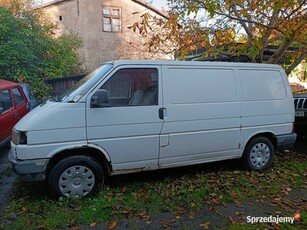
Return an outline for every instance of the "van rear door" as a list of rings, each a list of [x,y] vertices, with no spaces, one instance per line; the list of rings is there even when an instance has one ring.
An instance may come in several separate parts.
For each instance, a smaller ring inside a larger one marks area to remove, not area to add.
[[[240,104],[237,93],[238,83],[236,80],[235,72],[232,68],[198,67],[166,67],[162,69],[163,73],[164,112],[165,116],[161,137],[159,165],[163,166],[192,164],[225,159],[236,158],[240,151]]]

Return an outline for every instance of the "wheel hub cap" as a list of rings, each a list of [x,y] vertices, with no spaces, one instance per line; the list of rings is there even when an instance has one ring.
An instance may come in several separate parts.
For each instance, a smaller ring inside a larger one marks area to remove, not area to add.
[[[250,156],[250,160],[253,166],[257,167],[258,168],[264,167],[268,162],[271,154],[270,149],[268,145],[264,143],[258,143],[252,148]]]
[[[91,192],[95,184],[95,176],[93,172],[88,168],[80,165],[81,166],[73,166],[65,170],[61,175],[59,179],[59,188],[62,194],[67,197],[69,198],[76,197],[83,197],[87,195],[87,194]]]

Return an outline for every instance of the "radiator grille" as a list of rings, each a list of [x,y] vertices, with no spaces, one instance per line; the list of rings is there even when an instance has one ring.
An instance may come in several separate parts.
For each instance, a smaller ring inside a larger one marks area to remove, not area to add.
[[[296,109],[307,109],[307,98],[295,98],[294,100],[294,104]]]

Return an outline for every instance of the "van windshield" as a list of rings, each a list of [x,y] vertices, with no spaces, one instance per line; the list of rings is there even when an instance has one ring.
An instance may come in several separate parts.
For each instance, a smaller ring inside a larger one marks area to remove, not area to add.
[[[86,94],[99,80],[103,78],[108,71],[113,67],[113,64],[105,64],[97,69],[91,73],[88,74],[78,82],[66,92],[58,98],[57,97],[57,101],[71,103],[76,102]]]

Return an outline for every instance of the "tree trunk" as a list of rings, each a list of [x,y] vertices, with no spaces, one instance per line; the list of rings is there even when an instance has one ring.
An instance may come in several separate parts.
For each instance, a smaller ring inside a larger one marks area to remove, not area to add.
[[[277,62],[282,56],[287,49],[290,45],[292,42],[295,35],[295,33],[292,33],[290,37],[285,39],[284,43],[282,44],[281,45],[271,57],[268,62],[270,64],[272,64],[277,63]]]
[[[305,58],[307,54],[307,52],[304,52],[296,58],[293,63],[289,66],[285,72],[286,72],[287,76],[289,76],[289,75],[295,67],[297,67],[300,63]]]

